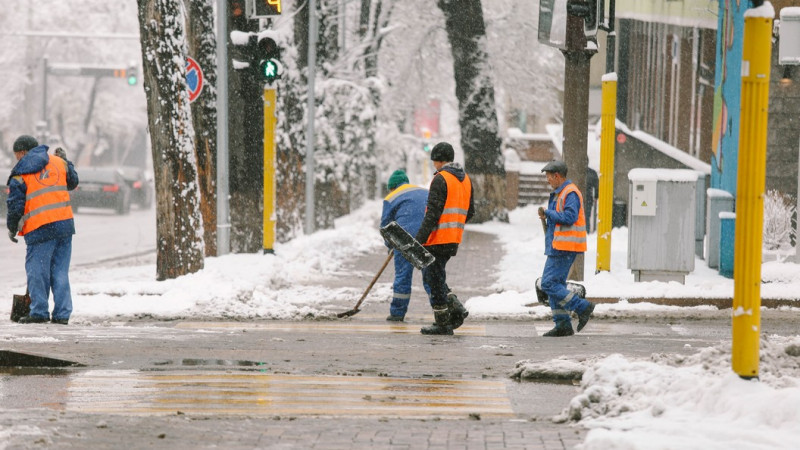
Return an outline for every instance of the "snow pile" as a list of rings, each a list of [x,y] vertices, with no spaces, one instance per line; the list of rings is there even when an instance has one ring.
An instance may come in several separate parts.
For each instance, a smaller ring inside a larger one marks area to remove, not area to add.
[[[773,336],[764,338],[761,345],[760,382],[744,380],[731,371],[730,342],[704,349],[690,356],[653,354],[650,361],[630,361],[620,355],[611,355],[588,368],[583,376],[581,384],[583,392],[572,400],[570,406],[555,420],[574,420],[591,429],[582,448],[588,449],[629,448],[790,448],[800,441],[800,360],[800,337],[786,338]]]
[[[545,362],[521,360],[509,374],[512,378],[544,381],[581,379],[581,393],[573,398],[568,407],[552,420],[559,422],[572,421],[591,429],[581,449],[707,448],[712,449],[793,448],[800,439],[800,356],[800,336],[789,337],[767,336],[762,339],[760,351],[760,381],[742,379],[731,370],[731,345],[728,341],[688,356],[673,354],[652,354],[649,360],[630,360],[621,355],[597,356],[575,360],[564,357]]]
[[[73,319],[92,317],[150,317],[164,319],[186,318],[271,319],[296,319],[331,316],[324,309],[323,303],[338,299],[351,300],[356,292],[352,289],[327,289],[314,283],[336,274],[344,263],[356,256],[376,251],[383,243],[377,231],[377,217],[381,207],[374,202],[336,222],[336,228],[300,237],[288,243],[275,245],[275,255],[245,254],[233,254],[205,259],[205,268],[196,273],[165,281],[153,281],[155,270],[153,265],[74,271],[71,277],[75,315]]]

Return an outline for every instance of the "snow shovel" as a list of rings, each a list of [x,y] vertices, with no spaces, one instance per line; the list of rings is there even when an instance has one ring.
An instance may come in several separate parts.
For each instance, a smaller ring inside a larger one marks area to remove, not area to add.
[[[435,257],[429,252],[412,236],[397,223],[393,221],[384,227],[380,229],[380,233],[389,246],[399,251],[403,256],[409,262],[416,268],[420,270],[424,269],[435,261]]]
[[[388,265],[394,255],[394,251],[390,251],[385,261],[360,298],[352,309],[344,312],[339,313],[335,316],[338,318],[342,318],[352,316],[359,312],[359,307],[374,285],[385,269]]]
[[[30,311],[30,307],[31,299],[27,290],[24,295],[18,295],[14,294],[12,301],[12,307],[10,316],[10,320],[14,322],[19,322],[20,318],[24,317],[29,315]]]

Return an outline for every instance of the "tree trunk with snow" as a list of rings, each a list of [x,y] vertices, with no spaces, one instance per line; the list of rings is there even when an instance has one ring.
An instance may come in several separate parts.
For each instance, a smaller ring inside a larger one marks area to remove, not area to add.
[[[465,169],[474,182],[476,214],[473,221],[481,222],[496,218],[507,221],[507,211],[505,207],[505,176],[494,94],[494,90],[488,56],[486,31],[480,0],[438,0],[438,5],[445,15],[445,26],[453,58],[457,100],[459,104],[459,123],[461,130],[461,143],[465,156]]]
[[[181,0],[138,0],[138,11],[143,61],[143,81],[147,99],[148,119],[152,148],[156,190],[157,234],[157,279],[164,280],[195,272],[203,268],[203,226],[201,218],[192,122],[185,74],[186,48],[183,7]]]
[[[203,220],[205,251],[205,256],[213,256],[217,255],[216,242],[216,227],[217,223],[216,206],[216,161],[217,155],[216,136],[217,132],[216,89],[216,39],[214,29],[214,21],[213,0],[185,0],[188,13],[187,32],[188,53],[199,65],[203,73],[203,86],[199,97],[191,104],[192,122],[194,130],[194,138],[201,203],[200,210]]]

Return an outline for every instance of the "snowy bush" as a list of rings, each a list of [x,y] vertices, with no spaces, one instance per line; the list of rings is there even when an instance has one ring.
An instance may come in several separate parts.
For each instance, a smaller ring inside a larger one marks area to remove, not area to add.
[[[794,232],[792,224],[792,217],[795,213],[796,208],[793,200],[791,196],[785,195],[775,190],[769,190],[765,196],[764,205],[763,245],[766,250],[776,250],[782,247],[791,245],[790,240]]]

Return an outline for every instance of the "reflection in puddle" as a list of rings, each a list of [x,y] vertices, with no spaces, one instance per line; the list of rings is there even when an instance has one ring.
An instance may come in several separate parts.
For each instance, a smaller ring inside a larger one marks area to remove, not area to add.
[[[327,416],[444,417],[463,418],[472,414],[488,417],[513,417],[504,382],[479,380],[410,379],[383,377],[315,376],[283,375],[249,371],[165,371],[157,372],[94,370],[71,375],[66,409],[87,413],[138,415],[190,414],[201,415],[261,415],[265,416],[288,415]],[[206,365],[210,360],[188,360],[190,365],[199,362]]]

